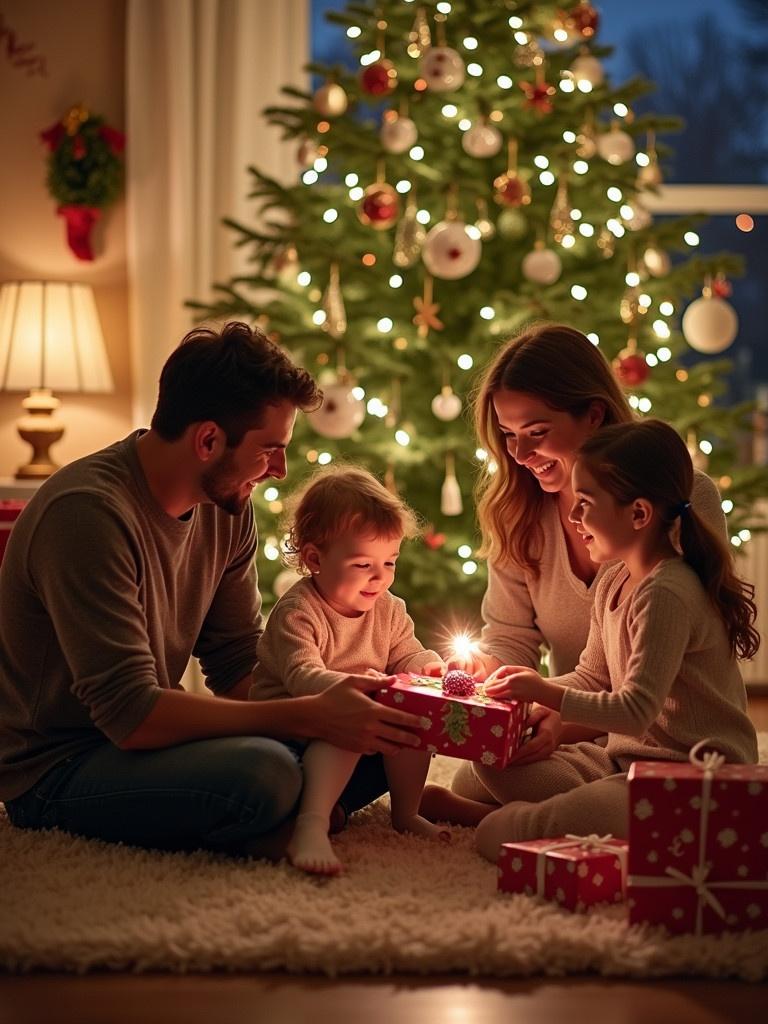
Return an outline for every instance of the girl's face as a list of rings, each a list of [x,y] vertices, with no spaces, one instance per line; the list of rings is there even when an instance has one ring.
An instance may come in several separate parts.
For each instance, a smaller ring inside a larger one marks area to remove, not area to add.
[[[568,412],[552,409],[541,399],[525,392],[510,390],[500,390],[493,397],[493,403],[501,432],[505,439],[507,451],[516,462],[533,474],[541,489],[549,493],[557,493],[569,487],[577,449],[602,424],[603,410],[596,401],[587,413],[577,418]]]
[[[636,521],[634,505],[620,505],[611,494],[604,490],[586,468],[581,460],[576,460],[571,478],[575,501],[568,517],[576,525],[577,530],[588,549],[591,561],[597,563],[620,559],[626,560],[626,556],[638,543],[639,535],[635,526]]]
[[[370,610],[381,595],[388,590],[394,579],[396,562],[403,536],[377,537],[367,533],[352,532],[336,539],[322,551],[313,545],[308,545],[303,557],[305,563],[312,573],[316,585],[324,598],[333,609],[344,616],[356,617]]]

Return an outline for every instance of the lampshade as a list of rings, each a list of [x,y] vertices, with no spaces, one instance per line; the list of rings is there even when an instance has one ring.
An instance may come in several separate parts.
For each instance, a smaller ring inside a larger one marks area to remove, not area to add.
[[[66,392],[105,393],[113,390],[113,383],[92,289],[89,285],[77,283],[24,281],[20,283],[5,283],[0,290],[0,390],[8,391],[44,388]]]

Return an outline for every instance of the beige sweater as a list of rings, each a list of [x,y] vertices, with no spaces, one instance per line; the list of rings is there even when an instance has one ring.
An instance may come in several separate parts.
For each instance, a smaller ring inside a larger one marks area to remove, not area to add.
[[[730,762],[757,763],[756,732],[746,713],[746,691],[735,659],[731,654],[724,625],[694,571],[680,557],[662,561],[623,602],[619,592],[629,573],[622,562],[605,571],[596,591],[588,642],[575,671],[551,680],[567,688],[561,706],[562,720],[609,732],[606,752],[625,767],[635,758],[686,760],[691,747],[708,736]]]
[[[489,563],[488,587],[482,603],[483,628],[480,647],[485,652],[495,655],[505,664],[516,664],[539,668],[542,645],[550,650],[550,674],[562,674],[573,670],[586,643],[589,630],[590,614],[597,586],[609,565],[602,565],[590,587],[573,574],[555,498],[544,501],[541,525],[545,534],[539,578],[508,563]],[[691,500],[698,514],[714,529],[726,536],[725,521],[716,487],[706,474],[697,471]]]
[[[438,659],[438,654],[424,648],[414,635],[414,627],[403,600],[386,591],[369,611],[357,617],[347,617],[336,612],[323,598],[308,577],[298,582],[277,602],[270,615],[258,647],[258,662],[249,696],[253,699],[262,700],[316,694],[342,679],[347,673],[363,673],[370,668],[387,673],[418,672],[429,662]]]

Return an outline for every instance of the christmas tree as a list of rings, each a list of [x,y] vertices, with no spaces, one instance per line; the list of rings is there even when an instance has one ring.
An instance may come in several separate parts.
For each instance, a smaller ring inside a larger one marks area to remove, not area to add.
[[[598,43],[599,14],[586,0],[566,8],[540,0],[423,2],[383,1],[329,16],[359,49],[359,71],[309,65],[324,83],[312,94],[286,86],[286,104],[264,112],[297,147],[298,181],[286,186],[251,168],[259,227],[227,221],[253,259],[253,274],[215,285],[216,301],[189,304],[207,316],[252,319],[318,376],[325,393],[324,406],[298,423],[286,491],[317,465],[343,458],[363,463],[404,496],[428,523],[423,539],[404,545],[394,589],[405,598],[425,640],[454,621],[469,622],[476,613],[485,583],[471,495],[477,474],[495,471],[485,452],[476,449],[468,409],[474,378],[498,344],[533,320],[561,321],[581,329],[612,361],[634,409],[671,421],[687,440],[697,465],[708,470],[722,490],[734,544],[747,540],[751,501],[766,488],[766,471],[735,465],[734,444],[747,410],[717,405],[728,363],[688,358],[694,350],[711,355],[727,348],[737,331],[736,315],[727,301],[728,277],[741,269],[732,255],[695,256],[697,217],[653,220],[642,199],[661,182],[665,148],[656,140],[679,126],[674,117],[633,116],[632,103],[653,87],[640,79],[613,87],[599,60],[611,51]],[[282,486],[265,488],[255,499],[262,543],[259,570],[266,602],[291,581],[280,565]]]

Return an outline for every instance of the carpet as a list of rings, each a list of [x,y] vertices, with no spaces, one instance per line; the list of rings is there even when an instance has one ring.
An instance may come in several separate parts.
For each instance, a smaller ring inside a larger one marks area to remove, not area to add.
[[[222,970],[234,972],[319,972],[327,975],[450,972],[499,977],[592,973],[612,977],[646,978],[683,975],[759,981],[768,977],[768,931],[716,936],[668,938],[660,929],[627,926],[623,906],[600,907],[577,915],[523,895],[497,895],[495,868],[473,852],[471,829],[457,829],[450,847],[392,832],[384,799],[358,814],[336,842],[348,871],[338,879],[318,880],[297,873],[287,865],[234,861],[209,854],[152,853],[73,837],[58,832],[36,833],[13,829],[0,810],[0,862],[3,876],[0,903],[0,968],[16,973],[41,969],[81,973],[96,970],[191,972]],[[458,763],[437,757],[433,762],[432,780],[447,783]],[[768,761],[768,734],[761,735],[761,760]]]

